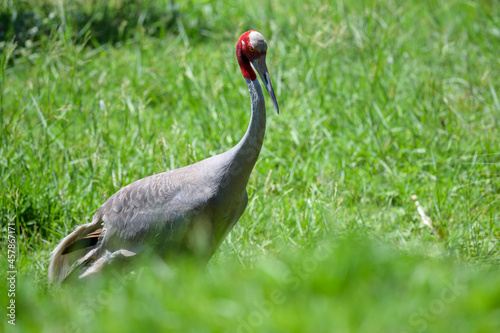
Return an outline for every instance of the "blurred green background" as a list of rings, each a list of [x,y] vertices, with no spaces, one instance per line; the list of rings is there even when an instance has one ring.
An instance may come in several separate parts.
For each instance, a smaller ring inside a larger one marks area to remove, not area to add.
[[[498,1],[258,1],[244,2],[202,1],[28,1],[1,1],[0,28],[1,69],[0,88],[0,207],[2,249],[0,278],[6,282],[8,224],[16,225],[16,326],[9,325],[4,314],[1,326],[5,332],[175,331],[208,332],[500,332],[500,232],[500,135],[500,80],[500,7]],[[179,167],[228,150],[243,136],[250,117],[248,92],[235,59],[234,46],[240,34],[251,29],[261,31],[269,45],[267,62],[282,114],[269,113],[265,144],[248,184],[249,204],[240,220],[205,270],[187,261],[172,269],[153,261],[133,275],[110,276],[57,290],[47,286],[48,257],[58,241],[79,224],[88,223],[96,209],[113,193],[136,179]],[[433,228],[423,223],[411,195],[416,195]],[[10,299],[7,282],[0,289],[1,308],[6,310]]]

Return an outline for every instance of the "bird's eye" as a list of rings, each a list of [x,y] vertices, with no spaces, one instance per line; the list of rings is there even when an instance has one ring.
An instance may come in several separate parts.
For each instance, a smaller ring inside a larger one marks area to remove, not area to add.
[[[256,50],[251,46],[249,46],[249,50],[250,52],[254,52]]]

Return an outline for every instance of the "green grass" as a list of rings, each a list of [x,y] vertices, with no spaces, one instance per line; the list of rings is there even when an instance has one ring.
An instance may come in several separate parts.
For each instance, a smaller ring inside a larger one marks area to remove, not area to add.
[[[74,14],[80,9],[102,25],[102,3],[78,7],[36,6],[34,11],[54,10],[56,23],[65,12],[66,29],[55,27],[27,45],[4,44],[1,66],[0,211],[3,244],[7,244],[7,222],[16,223],[18,252],[17,327],[2,321],[5,330],[56,332],[165,330],[245,332],[249,331],[492,332],[500,330],[500,207],[500,80],[500,8],[496,2],[427,1],[423,2],[374,1],[342,2],[300,1],[181,4],[173,15],[168,6],[140,0],[131,15],[116,1],[111,4],[110,36],[97,38],[91,25],[81,25]],[[187,263],[171,271],[161,265],[144,271],[114,291],[105,278],[81,287],[56,291],[46,285],[49,254],[59,240],[78,224],[87,223],[97,208],[118,189],[141,177],[186,165],[229,149],[242,137],[250,118],[249,96],[233,52],[238,35],[249,29],[259,30],[269,42],[268,65],[282,113],[278,117],[269,109],[265,144],[248,184],[249,206],[205,271]],[[422,223],[411,196],[415,194],[438,232],[434,233]],[[3,254],[0,278],[5,281],[7,257]],[[135,18],[146,18],[120,31],[119,27]],[[2,286],[0,297],[3,310],[9,299]],[[167,30],[158,27],[172,19],[176,22]]]

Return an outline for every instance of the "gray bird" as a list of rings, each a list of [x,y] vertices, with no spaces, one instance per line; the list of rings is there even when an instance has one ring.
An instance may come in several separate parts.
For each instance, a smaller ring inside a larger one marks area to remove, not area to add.
[[[263,144],[266,124],[266,108],[262,89],[255,71],[259,74],[279,115],[279,109],[266,64],[267,42],[258,31],[247,31],[239,37],[236,47],[236,56],[249,90],[251,103],[251,118],[247,131],[238,144],[226,152],[185,167],[143,178],[122,188],[107,200],[96,212],[91,223],[79,226],[59,243],[52,254],[48,272],[49,281],[53,284],[59,284],[71,275],[82,278],[99,272],[116,261],[128,261],[142,253],[153,252],[163,258],[167,258],[180,252],[195,256],[203,261],[208,261],[244,212],[248,201],[246,186]]]

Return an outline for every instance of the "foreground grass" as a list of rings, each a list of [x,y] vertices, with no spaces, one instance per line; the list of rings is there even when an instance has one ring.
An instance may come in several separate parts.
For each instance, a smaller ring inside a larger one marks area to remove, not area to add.
[[[158,263],[134,276],[115,275],[83,285],[69,285],[57,292],[42,292],[25,278],[21,279],[17,300],[22,306],[16,327],[17,331],[58,332],[105,331],[109,332],[166,331],[199,332],[211,331],[222,332],[419,332],[495,332],[500,326],[500,278],[496,272],[453,264],[448,260],[430,260],[424,257],[404,254],[364,241],[320,241],[316,247],[291,253],[263,257],[257,260],[252,268],[245,269],[234,263],[215,263],[203,271],[186,263],[172,271]]]
[[[497,273],[499,258],[499,115],[499,8],[488,3],[432,2],[423,3],[373,2],[340,5],[294,2],[249,7],[244,3],[231,6],[204,4],[194,9],[211,17],[202,37],[188,33],[167,33],[159,39],[140,29],[119,43],[102,45],[88,36],[88,46],[73,41],[77,31],[57,31],[39,41],[39,48],[23,50],[24,55],[8,63],[3,53],[0,159],[0,212],[4,241],[7,222],[15,223],[17,231],[19,285],[19,319],[24,328],[34,330],[42,320],[49,331],[73,323],[106,327],[138,327],[140,319],[109,320],[124,317],[127,309],[134,309],[139,318],[162,317],[165,311],[173,313],[170,321],[152,320],[153,328],[187,324],[183,320],[194,313],[200,329],[219,330],[245,322],[261,301],[269,300],[274,289],[284,290],[286,300],[255,329],[288,331],[314,328],[368,331],[408,331],[449,327],[491,330],[498,292]],[[268,63],[282,113],[279,117],[269,112],[265,145],[249,183],[249,207],[204,274],[184,268],[170,275],[160,271],[147,273],[141,289],[132,284],[112,296],[90,325],[83,314],[72,310],[80,298],[64,290],[54,297],[46,285],[47,258],[54,244],[78,224],[89,222],[93,212],[120,187],[147,175],[182,166],[227,150],[241,138],[249,120],[248,94],[234,56],[234,43],[241,32],[252,28],[261,31],[269,42]],[[297,272],[322,241],[355,234],[372,244],[359,250],[346,245],[330,255],[294,288],[294,283],[280,278],[288,270]],[[426,328],[413,313],[433,306],[456,276],[465,286],[455,300],[425,320]],[[415,193],[436,227],[436,234],[422,224],[411,197]],[[387,244],[393,253],[379,252],[373,242]],[[145,307],[137,298],[159,306]],[[305,252],[287,256],[289,249]],[[464,262],[479,265],[463,269]],[[51,312],[49,304],[62,313]]]

